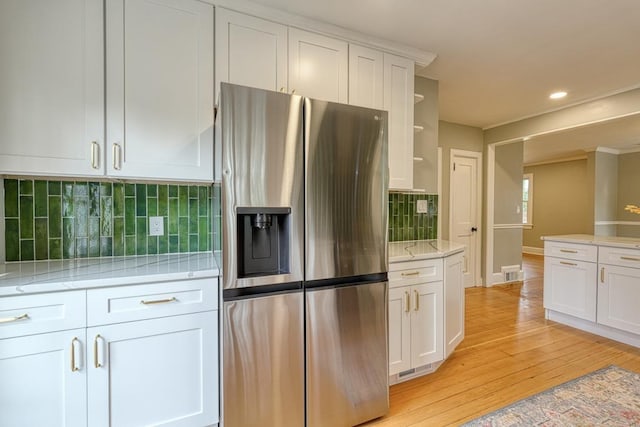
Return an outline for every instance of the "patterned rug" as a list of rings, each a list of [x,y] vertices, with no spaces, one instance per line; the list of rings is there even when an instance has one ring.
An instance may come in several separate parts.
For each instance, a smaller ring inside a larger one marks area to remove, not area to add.
[[[465,424],[464,427],[545,426],[640,426],[640,374],[614,366],[609,366],[522,400]]]

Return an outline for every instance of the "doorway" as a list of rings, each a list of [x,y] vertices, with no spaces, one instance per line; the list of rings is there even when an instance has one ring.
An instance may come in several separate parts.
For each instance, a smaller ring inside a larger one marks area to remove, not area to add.
[[[482,170],[482,153],[462,150],[451,149],[450,162],[449,235],[451,240],[466,246],[464,257],[463,269],[464,287],[470,287],[482,284],[480,271],[481,263],[481,212]]]

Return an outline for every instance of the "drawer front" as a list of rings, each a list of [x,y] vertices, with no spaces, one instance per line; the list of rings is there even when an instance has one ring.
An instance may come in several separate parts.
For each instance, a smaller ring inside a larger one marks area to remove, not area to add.
[[[601,247],[599,247],[598,263],[635,268],[640,268],[640,250],[632,249],[609,247]]]
[[[388,276],[389,278],[389,287],[392,288],[421,283],[439,281],[443,280],[443,263],[442,258],[416,261],[410,261],[394,263],[390,263]]]
[[[146,285],[137,285],[89,290],[87,292],[87,320],[88,326],[93,326],[147,319],[212,310],[218,309],[218,278],[207,278],[202,279],[158,283]]]
[[[86,324],[86,292],[80,289],[79,291],[59,292],[43,294],[16,296],[0,298],[0,339],[14,337],[79,328],[84,328]]]
[[[546,240],[544,248],[544,255],[553,257],[562,258],[580,261],[597,262],[598,256],[598,248],[594,245],[578,244],[561,242],[547,241]]]

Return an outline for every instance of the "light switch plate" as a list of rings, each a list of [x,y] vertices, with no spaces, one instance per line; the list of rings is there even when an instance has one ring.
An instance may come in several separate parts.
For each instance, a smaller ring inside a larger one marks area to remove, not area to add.
[[[428,211],[428,201],[426,200],[417,200],[416,203],[416,209],[417,213],[427,213]]]
[[[164,218],[161,216],[150,216],[149,219],[149,236],[164,236]]]

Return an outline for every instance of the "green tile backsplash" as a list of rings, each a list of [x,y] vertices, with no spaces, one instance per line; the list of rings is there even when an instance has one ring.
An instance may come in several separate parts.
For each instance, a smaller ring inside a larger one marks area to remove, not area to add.
[[[389,193],[389,241],[425,240],[437,238],[437,215],[438,195],[407,193]],[[427,200],[428,204],[428,213],[416,213],[416,200]]]
[[[220,248],[220,186],[125,183],[70,181],[52,181],[21,179],[4,179],[5,199],[5,241],[7,261],[17,261],[115,256],[122,256],[207,251]],[[148,236],[148,220],[150,216],[164,216],[164,236]]]

